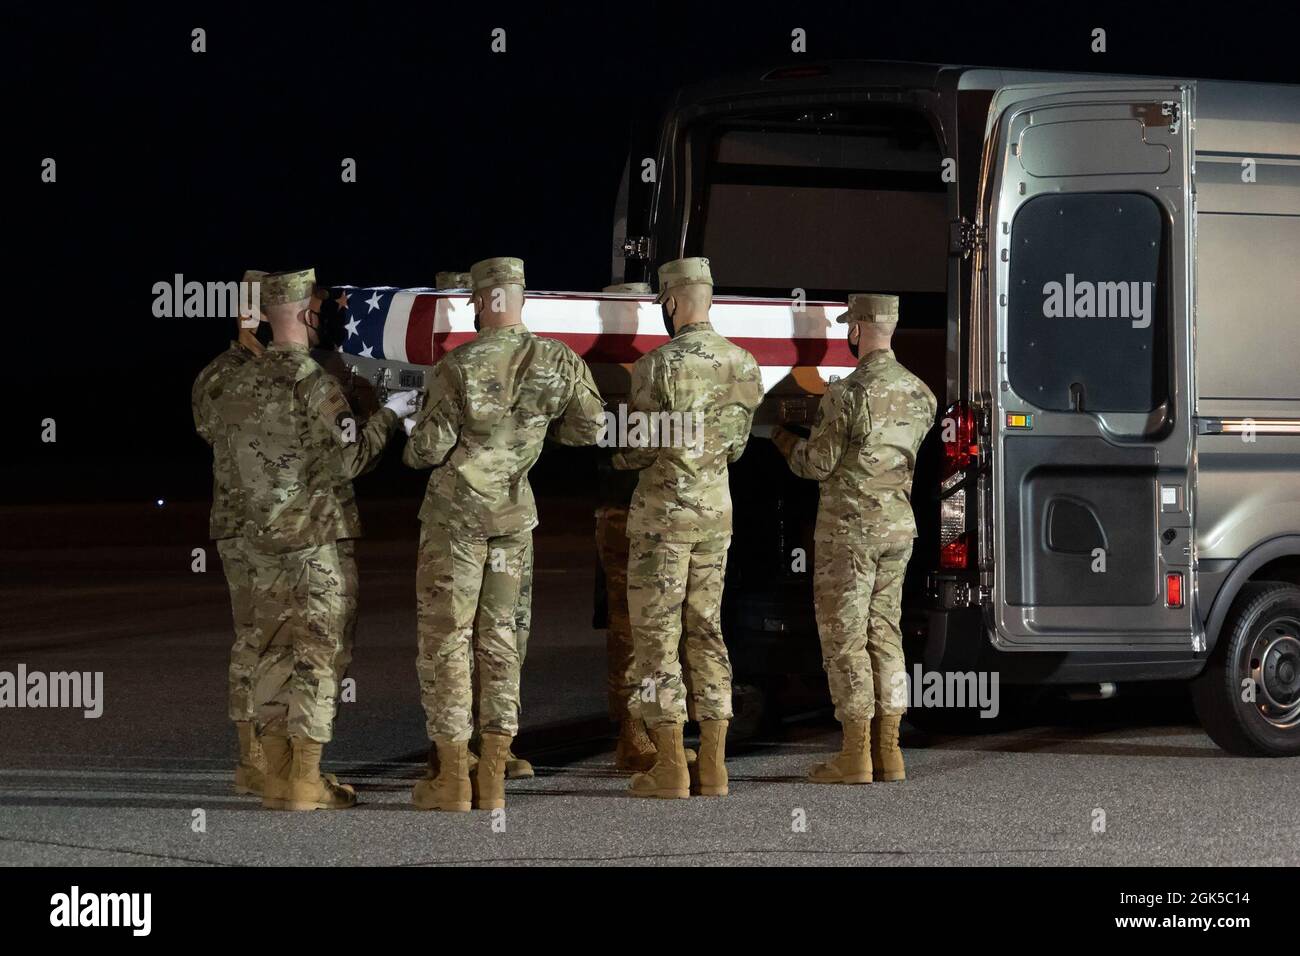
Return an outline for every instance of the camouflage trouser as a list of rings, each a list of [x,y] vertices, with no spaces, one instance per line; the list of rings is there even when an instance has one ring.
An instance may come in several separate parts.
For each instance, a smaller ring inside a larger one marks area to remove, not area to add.
[[[814,599],[823,660],[837,720],[870,720],[878,708],[883,715],[902,715],[906,710],[906,674],[900,627],[902,584],[912,549],[911,538],[899,542],[831,539],[817,539],[814,579]]]
[[[228,715],[232,721],[240,722],[254,720],[253,683],[255,670],[264,648],[254,611],[252,569],[247,553],[248,547],[242,536],[220,540],[216,542],[230,593],[235,635],[230,655]]]
[[[259,734],[306,737],[323,743],[331,740],[340,684],[351,662],[357,604],[358,584],[353,540],[342,540],[329,544],[281,554],[264,554],[250,549],[246,552],[252,569],[255,616],[265,647],[254,673],[253,697]]]
[[[638,689],[631,625],[629,617],[627,592],[628,582],[629,542],[627,531],[628,508],[606,506],[596,510],[596,543],[605,581],[607,600],[607,683],[609,716],[619,722],[631,713],[632,700]]]
[[[470,740],[474,723],[472,669],[480,684],[477,721],[479,730],[515,735],[518,729],[521,652],[517,642],[521,597],[526,581],[531,585],[531,532],[486,538],[465,535],[429,522],[422,526],[417,571],[418,651],[417,670],[429,739],[444,743]]]
[[[731,668],[721,629],[721,603],[730,536],[698,542],[661,542],[644,535],[631,535],[627,596],[634,643],[638,684],[633,708],[649,728],[687,721],[688,696],[697,720],[731,719]],[[686,661],[687,675],[684,682],[679,648]]]
[[[533,562],[531,535],[528,541],[515,616],[515,640],[519,658],[520,675],[525,662],[528,641],[531,628],[531,614],[533,579]],[[481,685],[473,654],[470,656],[470,664],[473,692],[473,711],[474,727],[478,727],[480,711]]]

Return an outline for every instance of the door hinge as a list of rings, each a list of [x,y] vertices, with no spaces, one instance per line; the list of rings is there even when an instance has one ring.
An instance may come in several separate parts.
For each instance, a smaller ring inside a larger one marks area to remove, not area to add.
[[[987,231],[985,227],[963,217],[950,223],[950,255],[959,255],[964,259],[969,257],[975,249],[982,247],[987,243]]]
[[[650,237],[642,236],[630,236],[624,238],[616,239],[614,245],[614,252],[616,257],[646,261],[650,260],[652,252],[652,242]]]
[[[1180,128],[1182,109],[1181,103],[1174,101],[1163,101],[1161,104],[1161,117],[1169,117],[1168,128],[1171,135],[1178,133]]]

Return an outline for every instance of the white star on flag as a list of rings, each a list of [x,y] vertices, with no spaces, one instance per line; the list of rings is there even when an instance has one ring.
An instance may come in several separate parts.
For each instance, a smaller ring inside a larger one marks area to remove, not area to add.
[[[348,340],[354,335],[358,334],[359,320],[357,317],[353,316],[345,326],[348,333]]]
[[[340,310],[346,310],[348,307],[348,295],[346,291],[341,292],[340,296],[335,300]]]
[[[373,358],[373,346],[365,346],[363,341],[363,347],[360,354],[363,357]]]
[[[369,312],[379,308],[380,304],[380,300],[377,292],[373,292],[371,298],[365,301],[369,308]]]

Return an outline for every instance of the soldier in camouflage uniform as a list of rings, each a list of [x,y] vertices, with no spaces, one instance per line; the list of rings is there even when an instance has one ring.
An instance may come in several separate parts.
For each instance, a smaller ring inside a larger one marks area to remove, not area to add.
[[[516,642],[521,673],[525,662],[527,645],[531,627],[532,563],[530,556],[520,588],[519,604],[516,613]],[[470,773],[475,772],[481,743],[478,728],[478,723],[481,683],[477,678],[472,654],[470,662],[474,732],[471,737],[468,756]],[[435,278],[435,289],[439,291],[464,290],[472,289],[472,276],[466,272],[438,271]],[[511,747],[506,757],[506,779],[529,779],[535,775],[534,769],[529,761],[515,754]],[[436,744],[430,742],[428,764],[424,780],[436,779],[440,768]],[[426,668],[432,668],[432,662],[425,661]]]
[[[850,295],[849,308],[837,321],[850,323],[849,343],[860,363],[850,375],[828,386],[807,441],[779,427],[773,439],[796,475],[822,482],[815,534],[814,598],[824,664],[837,717],[843,728],[843,748],[836,757],[811,769],[810,779],[819,783],[864,783],[905,778],[904,763],[898,745],[898,724],[906,708],[905,694],[897,691],[906,677],[900,626],[902,585],[916,532],[910,497],[917,452],[935,419],[938,402],[927,386],[898,362],[889,344],[899,317],[896,295]]]
[[[629,552],[627,594],[638,676],[636,707],[654,739],[656,758],[650,770],[632,777],[630,791],[634,796],[675,798],[688,797],[690,780],[682,739],[689,692],[701,730],[697,788],[702,795],[726,795],[725,734],[731,715],[731,667],[721,631],[720,610],[732,516],[727,466],[743,453],[762,391],[760,370],[753,356],[715,332],[709,322],[713,283],[707,258],[686,258],[659,267],[659,297],[672,340],[641,357],[634,366],[628,416],[630,426],[638,413],[659,424],[656,430],[628,435],[628,447],[614,456],[615,467],[640,471],[628,518]],[[678,645],[685,654],[689,677],[684,683]]]
[[[252,677],[258,732],[267,765],[262,805],[272,809],[341,809],[355,804],[355,793],[319,771],[323,745],[331,739],[339,685],[350,660],[357,599],[357,579],[353,548],[361,530],[351,480],[374,465],[401,418],[414,411],[417,392],[398,392],[364,425],[357,421],[337,381],[310,358],[309,347],[319,342],[319,314],[311,306],[314,270],[263,276],[260,296],[276,339],[262,357],[241,367],[213,404],[241,487],[240,522],[252,584],[254,617],[263,649]]]
[[[447,355],[435,367],[424,408],[410,425],[404,460],[409,466],[433,468],[420,516],[422,524],[417,575],[418,640],[417,669],[429,736],[437,748],[439,771],[435,779],[418,781],[411,796],[421,809],[461,811],[504,808],[505,762],[518,727],[520,651],[517,640],[521,594],[530,578],[536,509],[527,476],[548,437],[567,445],[594,444],[603,423],[603,405],[588,367],[571,349],[557,341],[533,336],[522,323],[525,272],[519,259],[495,258],[476,263],[471,270],[478,337]],[[477,722],[483,744],[472,787],[469,773],[468,745],[474,725],[470,663],[472,652],[481,685]]]
[[[238,473],[226,442],[219,439],[219,421],[212,407],[238,369],[261,354],[264,348],[254,332],[262,318],[259,314],[237,315],[237,339],[202,370],[192,386],[192,414],[196,431],[213,449],[213,490],[209,533],[216,543],[230,593],[235,633],[230,659],[228,712],[237,729],[239,756],[234,777],[235,793],[261,795],[265,763],[255,732],[252,687],[253,672],[262,649],[253,613],[251,576],[239,522],[240,511]],[[250,270],[245,272],[242,281],[246,286],[258,282],[265,272]]]

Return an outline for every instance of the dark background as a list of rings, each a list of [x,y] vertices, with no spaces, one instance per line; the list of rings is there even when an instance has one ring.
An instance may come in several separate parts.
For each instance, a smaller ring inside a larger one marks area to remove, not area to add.
[[[608,4],[468,4],[311,6],[195,4],[186,7],[42,4],[4,13],[4,219],[9,241],[5,367],[11,423],[0,469],[5,504],[203,499],[209,486],[208,450],[192,432],[187,394],[195,373],[230,339],[226,322],[152,318],[153,284],[178,274],[201,281],[237,279],[246,267],[274,270],[315,266],[323,282],[427,286],[438,269],[457,270],[492,254],[522,256],[533,288],[597,289],[608,281],[614,200],[633,121],[657,117],[677,86],[715,73],[790,62],[790,30],[807,29],[810,59],[847,57],[1283,81],[1299,78],[1289,9],[1256,5],[1205,12],[1178,4],[1127,5],[756,3],[733,6],[629,2]],[[391,461],[366,481],[372,493],[404,493],[409,481]],[[40,442],[40,421],[50,415],[58,421],[58,443]],[[1089,52],[1091,29],[1107,28],[1108,53]],[[490,30],[507,29],[508,53],[490,53]],[[340,182],[341,158],[357,159],[358,183]],[[57,184],[40,183],[41,160],[57,159]],[[544,458],[534,475],[543,491],[558,469]],[[207,53],[192,54],[190,30],[207,29]]]

